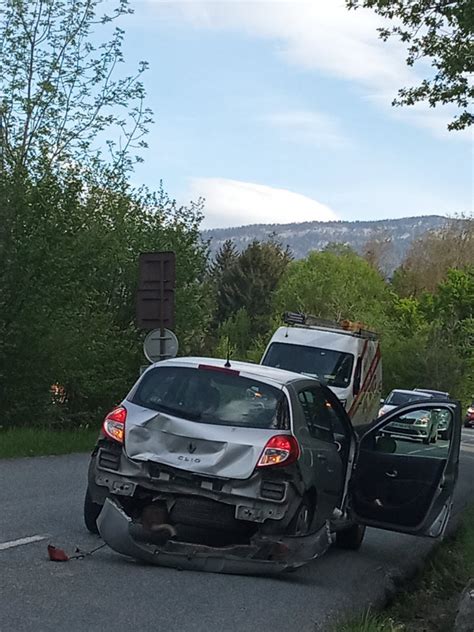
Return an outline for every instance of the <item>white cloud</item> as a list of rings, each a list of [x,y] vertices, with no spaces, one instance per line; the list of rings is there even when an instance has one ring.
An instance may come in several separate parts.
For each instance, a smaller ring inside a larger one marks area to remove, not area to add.
[[[310,71],[317,71],[349,81],[361,87],[369,97],[396,117],[401,117],[437,135],[444,130],[452,112],[441,108],[428,110],[421,116],[410,108],[392,109],[391,102],[400,87],[409,87],[419,83],[420,79],[416,71],[405,64],[406,48],[394,38],[384,43],[378,37],[377,28],[383,24],[380,17],[370,10],[347,11],[344,0],[217,0],[213,1],[203,0],[148,0],[149,5],[169,19],[186,20],[197,28],[236,31],[242,31],[251,36],[267,39],[273,42],[278,54],[288,62]],[[425,64],[422,72],[430,72],[429,67]]]
[[[264,121],[281,131],[288,140],[297,142],[310,144],[323,148],[340,148],[347,145],[348,141],[343,132],[338,122],[335,118],[320,112],[313,111],[293,110],[295,111],[277,112],[270,114],[264,118]]]
[[[336,75],[348,79],[358,81],[364,85],[381,89],[408,82],[414,76],[404,63],[403,48],[394,41],[384,43],[380,41],[376,29],[383,23],[376,14],[368,10],[348,11],[343,0],[220,0],[216,1],[200,0],[174,0],[164,3],[154,0],[148,1],[159,10],[165,11],[168,16],[174,10],[176,17],[190,21],[196,28],[202,28],[245,31],[252,35],[276,41],[279,53],[289,61],[305,68],[321,70],[332,76]]]
[[[327,206],[311,198],[285,189],[275,188],[264,185],[228,179],[214,178],[192,178],[191,183],[191,194],[194,199],[200,196],[205,197],[205,217],[202,228],[210,228],[236,226],[260,223],[280,223],[314,221],[329,221],[339,219],[334,211]]]

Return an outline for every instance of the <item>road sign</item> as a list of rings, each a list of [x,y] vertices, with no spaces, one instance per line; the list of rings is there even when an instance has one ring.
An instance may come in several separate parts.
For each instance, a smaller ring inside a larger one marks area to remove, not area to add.
[[[148,333],[144,341],[143,348],[145,356],[151,363],[170,358],[173,358],[177,356],[179,345],[178,340],[175,334],[171,331],[167,329],[157,329]]]
[[[138,327],[146,330],[154,329],[173,328],[175,321],[174,296],[176,275],[175,266],[175,252],[152,252],[139,254],[139,278],[136,308],[136,319]]]

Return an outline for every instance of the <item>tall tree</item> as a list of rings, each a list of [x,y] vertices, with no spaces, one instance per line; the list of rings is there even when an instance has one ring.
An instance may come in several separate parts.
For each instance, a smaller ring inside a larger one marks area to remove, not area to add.
[[[291,253],[275,240],[260,242],[255,240],[223,271],[217,289],[217,314],[220,323],[235,316],[242,309],[246,310],[255,336],[267,329],[272,312],[273,294],[291,259]]]
[[[378,271],[384,275],[388,275],[390,269],[392,264],[394,254],[393,250],[393,240],[386,232],[381,231],[366,242],[362,255],[367,262]]]
[[[141,333],[133,326],[134,299],[139,252],[150,250],[175,250],[177,254],[177,331],[184,354],[198,349],[209,316],[202,283],[207,265],[207,247],[200,240],[202,201],[180,208],[160,189],[156,194],[134,189],[128,184],[128,170],[135,164],[134,149],[142,145],[150,115],[144,104],[144,90],[139,78],[146,65],[142,64],[135,76],[114,78],[122,57],[123,30],[114,27],[114,21],[130,12],[126,0],[0,0],[0,395],[3,424],[42,422],[51,418],[93,420],[97,413],[120,399],[139,371]],[[53,406],[50,387],[58,382],[65,397]],[[104,44],[95,45],[102,29],[105,33]],[[109,158],[102,153],[109,134]],[[98,15],[105,6],[110,15]],[[122,141],[112,142],[119,132]]]
[[[384,18],[392,21],[392,25],[378,29],[381,37],[384,41],[393,36],[397,37],[408,46],[407,65],[412,66],[419,60],[427,60],[435,71],[418,86],[400,89],[393,105],[412,105],[421,101],[427,101],[431,107],[441,104],[453,104],[461,110],[460,114],[454,118],[447,127],[452,130],[464,129],[474,123],[474,114],[470,110],[474,97],[474,88],[471,78],[474,68],[474,7],[471,0],[345,0],[349,9],[364,7],[372,9]]]
[[[210,276],[217,282],[219,282],[223,274],[237,262],[239,255],[234,243],[231,239],[227,239],[218,250],[210,267]]]
[[[282,280],[275,298],[276,312],[280,314],[284,311],[301,311],[311,313],[318,317],[338,320],[348,319],[365,321],[367,325],[378,328],[385,322],[385,313],[390,303],[390,295],[383,277],[365,260],[349,249],[345,248],[332,249],[321,252],[312,252],[304,259],[292,262]]]
[[[107,141],[113,164],[121,168],[130,167],[134,160],[132,152],[145,144],[144,137],[152,114],[144,105],[145,92],[140,77],[147,65],[142,61],[135,75],[116,78],[118,67],[123,60],[122,47],[124,30],[110,27],[120,17],[131,12],[127,0],[117,0],[116,6],[102,0],[0,0],[0,167],[17,170],[27,167],[31,171],[33,162],[41,156],[49,162],[67,162],[76,158],[83,165],[89,159],[100,156]],[[102,28],[108,38],[98,46],[93,43]],[[98,16],[102,4],[109,12]]]
[[[138,374],[141,357],[141,334],[134,326],[134,297],[138,271],[138,252],[157,250],[174,250],[177,255],[177,331],[184,354],[199,351],[201,336],[207,324],[208,314],[202,283],[207,264],[207,248],[201,244],[199,232],[201,209],[198,204],[181,209],[161,191],[154,195],[134,191],[120,180],[114,187],[101,188],[93,179],[85,182],[82,170],[71,168],[68,172],[43,171],[41,180],[23,178],[23,187],[18,189],[17,182],[0,173],[0,198],[10,217],[14,217],[7,246],[1,257],[0,276],[0,394],[3,424],[42,422],[50,418],[93,420],[105,408],[119,401]],[[60,406],[51,404],[50,387],[56,382],[63,387],[67,400]]]
[[[434,292],[440,283],[445,280],[450,269],[462,269],[474,265],[474,217],[466,217],[449,222],[442,231],[430,231],[412,244],[402,264],[395,272],[392,279],[393,287],[400,296],[421,296],[425,291]]]
[[[390,327],[386,328],[383,341],[384,373],[385,389],[424,387],[449,391],[452,396],[466,400],[474,393],[474,266],[463,270],[454,269],[447,272],[446,279],[431,292],[424,292],[420,298],[394,298]]]

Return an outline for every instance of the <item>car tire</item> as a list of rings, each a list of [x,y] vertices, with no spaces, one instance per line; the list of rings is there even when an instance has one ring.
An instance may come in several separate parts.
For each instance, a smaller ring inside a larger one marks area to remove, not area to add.
[[[357,524],[357,523],[346,529],[336,532],[335,546],[339,548],[349,550],[358,550],[361,546],[365,535],[366,529],[365,525]]]
[[[305,497],[302,501],[289,524],[287,530],[287,535],[300,536],[308,535],[312,523],[314,510],[309,499]]]
[[[103,505],[93,502],[92,498],[90,494],[89,489],[87,489],[84,501],[84,522],[86,527],[91,533],[95,534],[99,533],[96,521],[102,509]]]

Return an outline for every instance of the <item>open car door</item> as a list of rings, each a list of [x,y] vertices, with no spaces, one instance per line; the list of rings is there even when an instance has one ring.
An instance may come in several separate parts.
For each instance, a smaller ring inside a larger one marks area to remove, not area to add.
[[[402,406],[384,415],[363,431],[359,444],[350,485],[350,502],[355,521],[373,527],[416,535],[438,537],[443,534],[451,512],[452,498],[457,478],[461,435],[461,409],[459,403],[432,399]]]

